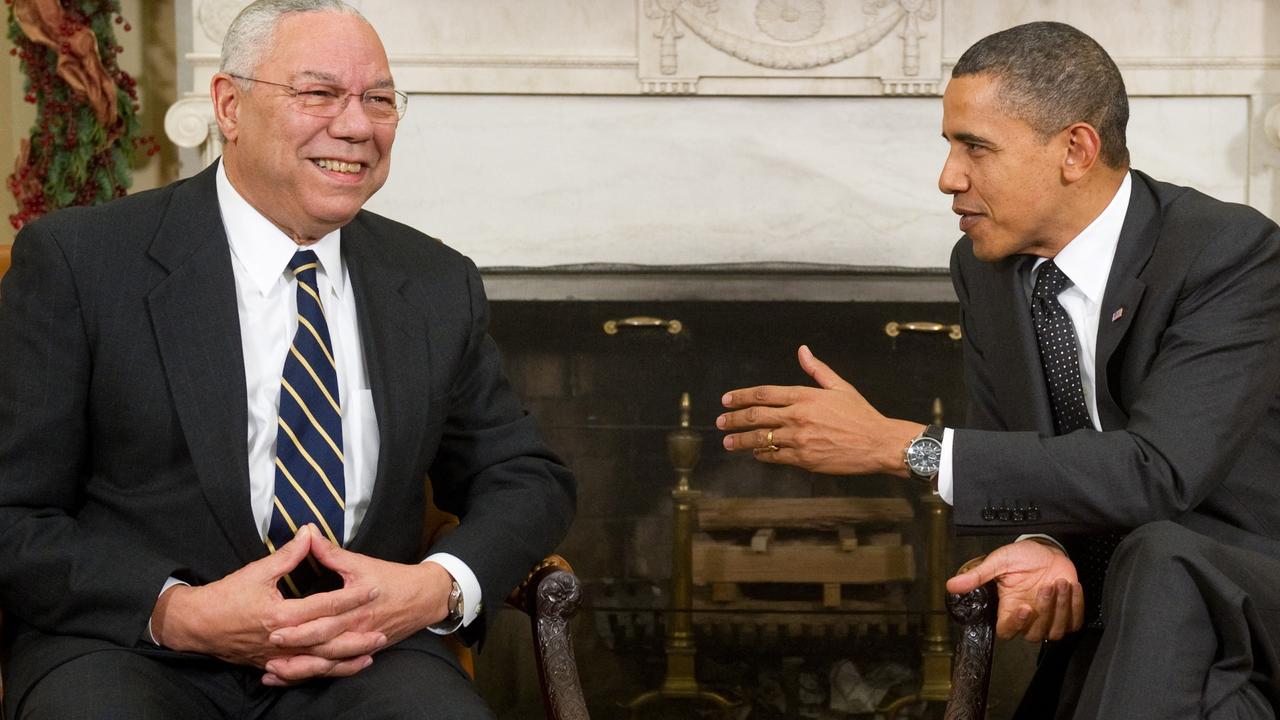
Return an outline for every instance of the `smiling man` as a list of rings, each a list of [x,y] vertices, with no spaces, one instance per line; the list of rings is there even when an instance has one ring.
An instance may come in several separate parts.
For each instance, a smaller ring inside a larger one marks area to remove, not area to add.
[[[369,22],[340,0],[260,0],[232,22],[210,93],[225,146],[222,160],[193,178],[96,208],[62,211],[27,226],[17,238],[0,305],[0,573],[0,601],[13,649],[5,661],[5,716],[27,718],[491,717],[443,637],[458,631],[469,642],[484,636],[488,613],[566,533],[574,509],[574,478],[546,446],[507,383],[489,335],[482,282],[472,262],[417,231],[361,209],[389,176],[392,144],[408,98],[395,90],[385,51]],[[424,547],[424,516],[431,499],[460,518],[459,526],[430,549]]]
[[[756,387],[728,392],[719,422],[729,450],[751,450],[758,460],[836,474],[882,473],[929,482],[953,508],[958,532],[1031,534],[976,561],[947,584],[962,593],[994,578],[999,585],[998,635],[1046,643],[1018,719],[1274,718],[1280,698],[1280,320],[1280,228],[1260,214],[1130,170],[1125,138],[1128,104],[1120,72],[1105,51],[1084,33],[1061,23],[1031,23],[988,36],[963,53],[944,92],[942,133],[949,146],[938,187],[950,196],[963,236],[952,251],[951,274],[962,312],[968,419],[961,429],[927,426],[882,416],[851,386],[802,346],[798,360],[820,387]]]

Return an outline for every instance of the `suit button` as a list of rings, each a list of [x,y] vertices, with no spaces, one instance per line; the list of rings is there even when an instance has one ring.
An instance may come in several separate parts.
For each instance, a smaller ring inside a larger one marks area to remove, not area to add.
[[[996,515],[994,509],[989,506],[983,509],[982,516],[983,521],[991,521],[995,520]]]
[[[1025,519],[1025,509],[1020,507],[1015,507],[1012,511],[1012,520],[1015,522],[1023,522]]]
[[[1010,511],[1006,506],[1002,504],[997,510],[997,516],[1000,521],[1004,522],[1008,522],[1010,519]]]
[[[1027,517],[1028,521],[1034,522],[1039,520],[1041,516],[1039,509],[1035,505],[1031,505],[1027,510]]]

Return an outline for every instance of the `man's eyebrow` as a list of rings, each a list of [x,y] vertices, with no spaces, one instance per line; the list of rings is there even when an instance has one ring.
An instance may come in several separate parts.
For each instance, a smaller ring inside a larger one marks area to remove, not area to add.
[[[986,138],[966,132],[960,132],[950,137],[943,131],[942,138],[949,140],[953,140],[965,144],[981,145],[991,147],[996,145]]]
[[[303,70],[297,73],[294,79],[302,79],[323,82],[336,85],[340,82],[337,77],[329,73],[318,71]],[[385,78],[371,84],[369,88],[383,89],[385,88],[394,89],[394,81],[389,78]]]

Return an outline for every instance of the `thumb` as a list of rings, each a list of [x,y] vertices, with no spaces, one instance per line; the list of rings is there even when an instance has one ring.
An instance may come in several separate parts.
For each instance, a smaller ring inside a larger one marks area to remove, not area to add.
[[[260,561],[272,582],[296,568],[307,556],[311,550],[312,536],[315,532],[314,528],[310,525],[303,525],[289,542],[278,548],[266,558]]]
[[[988,556],[976,565],[968,566],[961,572],[947,581],[946,588],[949,593],[960,594],[965,594],[985,584],[1000,574],[997,561]]]
[[[353,554],[323,536],[318,535],[312,545],[312,553],[317,561],[326,567],[341,574],[351,566],[347,559]]]
[[[797,353],[799,362],[803,370],[821,387],[825,389],[852,389],[852,385],[844,380],[827,365],[818,359],[813,354],[807,345],[801,345]]]

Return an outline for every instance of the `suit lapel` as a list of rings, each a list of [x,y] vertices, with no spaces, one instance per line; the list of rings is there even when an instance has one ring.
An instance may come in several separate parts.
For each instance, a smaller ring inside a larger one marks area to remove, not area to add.
[[[1154,197],[1140,174],[1135,171],[1132,175],[1132,192],[1107,284],[1100,313],[1097,337],[1095,383],[1100,421],[1104,430],[1124,426],[1128,419],[1113,394],[1109,384],[1109,365],[1117,349],[1131,327],[1146,288],[1139,275],[1151,257],[1158,234],[1158,208]]]
[[[404,272],[382,252],[377,240],[371,236],[359,217],[342,230],[342,250],[356,297],[362,342],[379,432],[379,451],[376,476],[369,507],[359,531],[350,546],[352,550],[363,552],[383,544],[383,537],[396,533],[396,526],[421,515],[420,507],[404,515],[404,503],[421,494],[422,486],[402,483],[403,476],[416,464],[423,430],[427,422],[430,373],[427,330],[422,309],[409,302],[403,294],[408,281]],[[400,522],[379,522],[382,513],[401,514]]]
[[[1026,277],[1034,258],[1027,256],[1015,256],[1000,263],[996,270],[999,286],[994,311],[998,318],[993,327],[1014,329],[1010,342],[1005,346],[1006,360],[996,367],[1003,367],[1003,373],[997,380],[1002,388],[1002,406],[1012,414],[1008,417],[1010,429],[1032,429],[1052,434],[1054,426],[1032,321],[1029,301],[1025,286]]]
[[[255,528],[250,505],[246,434],[247,410],[245,377],[232,262],[216,195],[215,164],[175,191],[173,202],[150,248],[150,255],[171,274],[148,295],[148,308],[176,411],[205,497],[229,542],[245,563],[265,555],[265,548]]]

